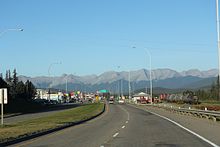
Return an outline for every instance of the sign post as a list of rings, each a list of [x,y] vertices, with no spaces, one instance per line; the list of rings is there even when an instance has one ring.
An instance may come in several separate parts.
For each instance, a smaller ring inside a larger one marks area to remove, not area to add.
[[[0,90],[0,96],[1,110],[1,123],[2,127],[4,123],[3,124],[4,120],[3,122],[4,112],[4,104],[7,104],[7,97],[8,99],[7,94],[7,89],[5,88],[1,89]]]

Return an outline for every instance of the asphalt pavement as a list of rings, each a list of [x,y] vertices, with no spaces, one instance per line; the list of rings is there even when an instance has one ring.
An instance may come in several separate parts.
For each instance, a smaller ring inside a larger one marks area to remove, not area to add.
[[[43,147],[51,146],[56,147],[68,147],[66,146],[75,147],[106,147],[110,146],[117,147],[153,147],[162,146],[177,147],[181,146],[198,147],[212,146],[199,138],[186,131],[170,122],[157,116],[145,111],[128,105],[123,105],[113,104],[106,107],[106,112],[93,120],[87,122],[79,125],[75,126],[53,133],[46,135],[14,145],[12,146]]]

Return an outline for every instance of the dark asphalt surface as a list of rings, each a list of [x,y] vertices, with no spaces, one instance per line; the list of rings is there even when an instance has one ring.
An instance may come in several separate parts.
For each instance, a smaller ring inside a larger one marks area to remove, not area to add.
[[[164,147],[177,147],[181,146],[198,147],[210,146],[210,145],[193,135],[169,122],[159,117],[147,112],[133,107],[128,105],[118,105],[114,104],[107,107],[107,111],[102,115],[95,119],[87,122],[86,123],[69,128],[47,135],[24,142],[13,146],[41,147],[101,147],[111,146],[116,147],[144,147],[149,146],[155,147],[159,146]]]

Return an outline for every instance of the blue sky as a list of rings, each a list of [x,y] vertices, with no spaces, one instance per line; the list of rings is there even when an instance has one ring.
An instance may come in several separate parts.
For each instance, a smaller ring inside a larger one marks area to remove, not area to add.
[[[19,74],[30,76],[48,75],[48,69],[51,63],[58,62],[63,62],[59,65],[53,65],[51,69],[52,74],[58,76],[64,73],[81,75],[96,74],[111,70],[122,71],[135,70],[145,68],[149,68],[149,58],[146,53],[145,48],[151,52],[153,69],[162,68],[169,68],[180,71],[196,68],[202,70],[217,68],[218,64],[218,58],[216,26],[216,11],[215,0],[18,0],[0,0],[0,32],[10,28],[23,28],[24,32],[10,31],[0,36],[0,72],[5,73],[5,69],[11,69],[16,68]],[[120,65],[120,69],[116,68]]]

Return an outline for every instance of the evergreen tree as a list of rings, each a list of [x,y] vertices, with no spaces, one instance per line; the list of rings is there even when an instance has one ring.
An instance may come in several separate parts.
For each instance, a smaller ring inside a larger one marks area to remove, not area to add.
[[[21,81],[20,80],[17,84],[15,91],[15,98],[18,99],[26,99],[26,97],[25,84]]]
[[[195,92],[195,95],[198,96],[199,99],[203,100],[207,100],[210,96],[209,97],[210,93],[203,90],[199,90]]]
[[[0,88],[4,88],[8,87],[7,83],[3,80],[4,79],[0,77]]]
[[[11,71],[9,70],[7,70],[6,73],[5,81],[10,85],[11,85],[12,79],[11,75]]]
[[[5,81],[8,82],[9,82],[9,77],[8,70],[6,70]]]
[[[13,80],[12,81],[14,86],[16,87],[17,83],[18,83],[18,79],[16,69],[14,69],[13,74]]]
[[[10,92],[10,96],[13,98],[11,99],[16,99],[18,94],[18,91],[16,91],[18,82],[18,79],[16,69],[14,69],[13,73],[13,77],[11,81]],[[10,80],[10,77],[9,78]]]
[[[12,81],[11,72],[12,71],[8,70],[8,79],[11,84]]]
[[[32,99],[35,97],[36,93],[36,89],[32,82],[28,80],[27,80],[25,84],[26,94],[27,99],[31,100]]]

